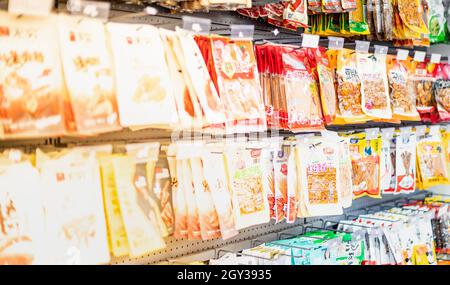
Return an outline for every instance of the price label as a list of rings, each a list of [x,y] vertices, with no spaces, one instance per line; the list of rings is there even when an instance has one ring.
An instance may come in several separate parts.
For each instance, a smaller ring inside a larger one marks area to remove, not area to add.
[[[344,38],[338,37],[328,37],[329,42],[328,45],[328,49],[333,50],[338,50],[343,49],[344,43]]]
[[[187,16],[182,16],[183,29],[187,30],[192,31],[195,33],[202,34],[207,34],[210,32],[211,24],[211,20],[209,19],[195,17]]]
[[[108,2],[91,1],[77,0],[71,0],[67,2],[67,9],[71,14],[76,15],[80,15],[92,18],[100,19],[104,21],[107,21],[109,17],[110,7],[111,4]]]
[[[230,32],[230,37],[233,39],[253,39],[254,30],[254,26],[252,25],[230,25],[231,33]]]
[[[398,49],[397,52],[397,60],[405,60],[407,59],[409,55],[409,51],[404,49]]]
[[[388,49],[390,49],[386,46],[376,45],[374,47],[375,50],[374,51],[375,54],[386,55],[388,53]]]
[[[320,37],[319,35],[303,34],[302,37],[302,47],[315,48],[317,48],[319,43]]]
[[[414,61],[421,62],[423,62],[425,59],[426,53],[422,51],[415,51],[414,57]]]
[[[14,14],[19,14],[39,16],[48,16],[52,9],[55,0],[38,0],[40,1],[32,0],[9,0],[8,5],[8,12]]]
[[[355,49],[357,52],[364,53],[368,53],[370,45],[370,42],[368,41],[361,41],[357,40],[355,41],[356,45]]]
[[[431,57],[430,62],[433,63],[440,63],[441,59],[441,54],[438,54],[434,53],[430,55],[432,56]]]

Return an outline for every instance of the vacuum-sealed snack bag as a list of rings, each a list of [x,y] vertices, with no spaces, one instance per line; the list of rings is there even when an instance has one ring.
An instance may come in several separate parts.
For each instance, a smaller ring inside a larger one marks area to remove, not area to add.
[[[415,191],[416,169],[415,163],[416,159],[416,135],[413,133],[411,133],[411,128],[401,128],[399,133],[396,139],[396,182],[395,193],[409,193]]]

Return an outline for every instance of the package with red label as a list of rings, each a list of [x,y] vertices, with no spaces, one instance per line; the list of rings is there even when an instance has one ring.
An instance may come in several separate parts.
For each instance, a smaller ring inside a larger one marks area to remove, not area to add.
[[[84,134],[104,132],[116,130],[120,128],[119,121],[119,117],[117,109],[116,94],[110,51],[107,45],[105,27],[101,20],[63,15],[61,13],[58,20],[59,40],[66,83],[72,104],[77,131]]]
[[[270,55],[273,46],[269,44],[265,44],[261,45],[255,45],[255,57],[256,57],[259,76],[262,89],[262,93],[266,114],[267,127],[276,127],[278,123],[277,123],[275,119],[274,104],[272,96],[273,96],[271,80],[272,75],[270,65]]]
[[[436,64],[432,63],[412,61],[412,80],[410,81],[410,85],[409,92],[415,95],[416,99],[416,108],[420,115],[422,121],[429,122],[433,120],[433,114],[436,110],[436,104],[432,89],[433,83],[435,80],[434,75],[435,77]]]
[[[437,110],[439,118],[439,121],[450,121],[450,65],[442,63],[437,65],[436,76],[436,80],[433,84],[433,92],[437,105]]]
[[[219,95],[224,107],[226,118],[227,133],[237,132],[266,131],[266,118],[264,106],[262,98],[258,72],[252,42],[244,39],[233,39],[217,36],[212,36],[213,58],[217,75],[217,83]]]
[[[308,26],[307,4],[307,0],[293,0],[295,1],[290,1],[286,8],[284,9],[283,14],[283,22],[286,24],[291,25],[296,27],[300,27],[307,28]]]
[[[14,137],[49,136],[61,135],[66,131],[65,116],[71,114],[64,85],[60,63],[59,51],[57,43],[56,16],[52,15],[44,18],[27,16],[18,17],[1,11],[0,18],[0,118],[5,137]]]

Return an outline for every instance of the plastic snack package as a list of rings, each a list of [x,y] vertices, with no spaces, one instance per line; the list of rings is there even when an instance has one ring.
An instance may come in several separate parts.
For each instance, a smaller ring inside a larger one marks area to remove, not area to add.
[[[274,160],[276,153],[276,149],[281,139],[279,138],[268,141],[268,146],[262,149],[262,155],[261,159],[263,176],[264,189],[267,189],[266,196],[268,203],[270,211],[270,218],[275,220],[277,216],[277,209],[275,201],[275,189],[274,166]]]
[[[139,173],[142,169],[134,156],[126,156],[114,157],[112,162],[115,175],[115,179],[121,211],[130,250],[130,257],[138,257],[161,249],[165,247],[165,243],[162,237],[161,226],[163,226],[159,211],[158,206],[154,201],[148,200],[144,193],[148,191],[148,188],[142,180],[143,176]]]
[[[264,105],[262,100],[261,89],[255,55],[254,56],[253,45],[250,40],[242,39],[233,39],[217,36],[212,36],[213,56],[217,78],[218,92],[224,107],[227,123],[227,133],[257,131],[265,131],[267,127],[266,124],[266,117]]]
[[[364,0],[356,0],[356,9],[353,11],[349,12],[349,25],[350,31],[352,34],[361,35],[367,35],[371,32],[369,32],[369,28],[365,20],[364,5]]]
[[[292,175],[287,175],[287,200],[286,223],[294,223],[296,219],[298,210],[298,202],[299,200],[297,188],[297,173],[296,156],[295,152],[296,150],[295,146],[295,142],[290,142],[289,147],[291,148],[287,164],[287,173]]]
[[[397,0],[399,12],[401,18],[403,23],[407,28],[413,32],[421,34],[430,34],[423,20],[423,10],[420,0],[414,0],[412,1],[408,0]]]
[[[331,124],[335,120],[338,107],[338,103],[335,86],[335,75],[329,60],[326,52],[324,48],[320,47],[316,51],[317,73],[319,81],[320,93],[321,104],[323,113],[323,117],[326,124]]]
[[[180,128],[184,129],[197,128],[201,127],[202,123],[202,114],[200,105],[195,95],[190,93],[185,80],[184,72],[186,72],[182,67],[184,64],[184,59],[181,54],[179,41],[174,31],[160,29],[160,34],[163,41],[166,59],[171,81],[172,81],[174,96],[178,113],[179,121],[178,123]]]
[[[283,12],[283,23],[286,25],[291,25],[296,27],[300,27],[307,28],[308,26],[307,2],[306,0],[305,0],[297,0],[288,4],[285,8]]]
[[[266,198],[267,189],[264,188],[262,181],[262,172],[261,157],[263,145],[261,143],[243,144],[238,142],[226,145],[224,150],[227,168],[229,184],[231,188],[231,192],[233,197],[233,205],[236,227],[239,230],[250,226],[269,222],[270,218],[270,213],[267,199]]]
[[[188,238],[188,210],[184,193],[184,189],[180,187],[183,185],[180,179],[181,168],[181,162],[177,161],[176,157],[177,149],[177,144],[172,143],[168,147],[166,151],[166,155],[168,162],[169,169],[171,180],[172,202],[174,214],[174,222],[175,220],[173,236],[176,238]]]
[[[392,0],[382,0],[381,6],[382,14],[382,19],[384,38],[386,40],[392,40],[393,38],[393,32],[392,28],[394,23],[393,18],[393,11]]]
[[[339,180],[340,186],[337,188],[340,189],[342,206],[344,208],[348,208],[351,206],[353,198],[352,183],[352,164],[350,155],[349,150],[349,139],[345,137],[340,137],[338,146],[339,150]]]
[[[340,199],[340,190],[337,186],[339,185],[339,168],[337,143],[327,138],[315,138],[311,137],[306,140],[306,144],[297,144],[298,156],[302,158],[304,162],[300,165],[301,169],[301,176],[297,178],[301,184],[301,191],[302,198],[305,202],[306,208],[310,216],[337,215],[342,214],[342,207]]]
[[[439,121],[450,121],[450,65],[442,63],[437,65],[436,72],[436,80],[433,84],[433,92],[436,102],[439,119]]]
[[[416,108],[416,99],[413,93],[409,91],[411,76],[409,71],[410,65],[409,59],[404,61],[400,60],[393,56],[388,55],[387,59],[388,73],[388,78],[390,90],[390,97],[393,113],[393,118],[396,119],[412,121],[419,121],[420,117]]]
[[[0,16],[0,23],[2,27],[0,35],[0,99],[2,103],[0,107],[1,135],[7,137],[60,136],[66,131],[66,121],[71,112],[71,108],[68,102],[61,69],[58,46],[55,42],[58,36],[55,28],[56,16],[50,15],[46,17],[18,16],[1,11]]]
[[[416,99],[416,106],[419,113],[422,121],[432,121],[432,115],[435,111],[436,107],[436,103],[433,94],[432,86],[434,81],[435,81],[434,77],[436,69],[436,64],[424,62],[419,62],[413,61],[412,63],[413,77],[410,86],[410,92],[415,95]]]
[[[393,188],[391,188],[391,181],[393,176],[395,179],[395,147],[394,128],[385,128],[381,130],[381,139],[380,162],[380,188],[383,194],[388,193],[393,193],[395,190],[395,183]],[[392,146],[393,150],[390,150]],[[394,144],[391,142],[394,141]]]
[[[322,12],[327,13],[341,13],[342,11],[341,1],[339,0],[322,0]]]
[[[184,64],[182,64],[183,72],[188,89],[190,93],[195,95],[200,104],[204,118],[203,123],[204,127],[213,126],[221,128],[225,121],[224,107],[211,78],[200,50],[192,35],[188,32],[177,28],[177,34],[182,53],[176,56],[182,57]]]
[[[386,56],[381,54],[357,53],[357,62],[358,74],[361,80],[361,90],[362,96],[361,103],[363,112],[370,117],[384,119],[390,119],[392,116],[391,108],[388,90],[388,84],[386,74]]]
[[[395,193],[407,193],[415,191],[415,182],[416,168],[415,164],[416,156],[416,135],[413,133],[411,133],[411,128],[401,128],[396,140],[397,141],[396,146],[396,182]]]
[[[38,149],[36,155],[36,165],[40,173],[44,206],[46,214],[47,229],[52,250],[51,264],[103,264],[109,262],[110,258],[103,205],[102,192],[99,166],[94,152],[87,153],[76,150],[67,150],[59,152],[45,153]]]
[[[153,220],[156,225],[158,225],[160,233],[164,237],[168,236],[173,230],[173,209],[171,204],[170,185],[168,178],[169,174],[166,168],[165,179],[161,178],[164,174],[160,164],[158,164],[158,169],[156,169],[159,155],[160,144],[156,142],[154,143],[145,143],[125,144],[126,154],[134,159],[136,163],[135,168],[135,173],[133,181],[137,196],[138,202],[144,214]]]
[[[310,0],[308,1],[307,2],[307,6],[308,12],[312,13],[313,14],[322,13],[322,5],[321,0]]]
[[[66,83],[73,109],[77,132],[83,134],[88,134],[118,130],[120,128],[119,123],[119,118],[117,110],[116,93],[110,51],[107,45],[105,26],[100,20],[63,15],[61,14],[58,18],[59,41],[61,49],[61,54]]]
[[[223,150],[224,146],[220,144],[214,144],[212,145],[206,145],[206,147],[202,154],[203,169],[205,178],[209,186],[217,213],[219,221],[221,237],[225,240],[239,234],[235,227],[235,223],[233,213],[232,197],[228,187]]]
[[[356,199],[366,195],[373,198],[380,198],[379,178],[380,140],[378,137],[377,129],[370,129],[365,133],[360,133],[350,136],[350,153],[352,160],[352,165],[353,175],[352,175],[354,199]]]
[[[433,186],[449,183],[449,178],[446,163],[445,147],[443,145],[441,135],[438,129],[440,126],[431,126],[429,133],[418,137],[417,148],[417,154],[419,167],[423,186],[426,189]]]
[[[132,126],[146,126],[169,127],[178,122],[177,112],[165,56],[164,47],[158,29],[152,26],[148,25],[112,23],[106,25],[109,36],[114,63],[115,79],[116,83],[118,107],[120,117],[121,125],[125,127]]]
[[[358,75],[356,55],[355,51],[346,49],[338,50],[337,63],[337,71],[336,71],[338,82],[338,98],[340,114],[346,123],[360,123],[365,122],[368,120],[362,109],[361,99],[361,81]]]
[[[287,200],[288,198],[287,193],[288,161],[290,154],[290,147],[281,142],[277,146],[274,155],[273,163],[274,165],[274,174],[275,196],[275,201],[276,213],[275,222],[279,222],[283,221],[286,217],[287,205]]]
[[[0,265],[20,265],[43,264],[47,264],[47,259],[52,257],[53,252],[43,252],[43,248],[46,248],[44,239],[46,235],[45,229],[43,205],[41,199],[41,191],[38,172],[32,166],[29,162],[20,162],[6,165],[0,163]]]
[[[445,17],[445,11],[444,6],[442,0],[427,0],[428,7],[428,11],[427,15],[428,21],[428,26],[430,33],[430,43],[441,43],[445,41],[445,37],[446,31],[447,21]]]
[[[356,9],[357,7],[357,0],[341,0],[341,4],[342,8],[346,11],[352,11]]]

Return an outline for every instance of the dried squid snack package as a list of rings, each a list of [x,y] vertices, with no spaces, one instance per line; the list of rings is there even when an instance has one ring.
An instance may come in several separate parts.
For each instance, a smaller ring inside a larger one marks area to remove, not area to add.
[[[218,217],[220,228],[221,237],[225,240],[237,235],[238,231],[236,230],[233,212],[232,196],[229,189],[223,151],[224,147],[222,144],[216,143],[218,144],[207,145],[202,154],[202,160],[205,179],[209,187]]]
[[[322,129],[323,125],[322,111],[320,105],[319,91],[317,79],[314,72],[315,62],[315,57],[312,49],[304,48],[299,49],[295,48],[286,47],[281,55],[282,63],[282,73],[284,84],[286,102],[288,119],[288,125],[289,130],[294,131]]]
[[[192,171],[196,204],[197,204],[199,220],[201,231],[201,236],[202,240],[207,240],[221,237],[219,218],[215,206],[210,187],[204,175],[204,168],[201,157],[202,157],[202,152],[203,144],[194,142],[189,149],[189,159]]]
[[[184,64],[182,66],[186,84],[190,93],[195,95],[200,104],[203,115],[203,123],[204,127],[224,128],[225,119],[224,106],[211,78],[206,65],[199,48],[193,37],[193,35],[186,31],[178,29],[176,33],[179,41],[181,50]]]
[[[275,186],[274,163],[274,159],[276,155],[276,151],[279,144],[281,143],[280,138],[274,138],[268,141],[268,146],[262,149],[261,161],[262,167],[264,189],[266,189],[266,196],[268,203],[270,211],[270,218],[275,220],[277,216],[277,209],[275,201]]]
[[[294,223],[296,219],[298,210],[298,203],[299,199],[298,195],[297,186],[298,181],[297,176],[296,154],[295,153],[296,149],[295,146],[295,142],[290,142],[289,146],[290,150],[289,156],[287,164],[287,199],[286,222],[289,223]]]
[[[103,193],[103,198],[106,220],[108,231],[108,238],[110,251],[113,256],[118,257],[129,255],[130,251],[126,232],[124,222],[122,218],[121,210],[115,178],[114,168],[112,163],[114,158],[121,155],[115,155],[105,156],[100,158],[99,161]]]
[[[335,86],[335,75],[325,49],[321,47],[318,47],[315,52],[317,65],[317,72],[319,83],[321,104],[322,108],[324,121],[328,125],[333,123],[336,117],[337,113],[338,105],[338,101]]]
[[[225,150],[225,156],[228,173],[228,177],[232,195],[233,195],[233,206],[236,225],[236,229],[242,229],[251,226],[269,222],[270,218],[270,213],[268,203],[266,197],[266,190],[263,185],[262,180],[262,167],[261,158],[263,146],[259,143],[254,143],[250,144],[236,143],[226,145]]]
[[[142,185],[136,185],[136,177],[138,177],[137,161],[134,157],[126,155],[126,156],[115,157],[112,162],[115,174],[115,178],[122,217],[124,224],[130,251],[129,255],[132,259],[161,249],[165,247],[165,243],[162,237],[163,235],[160,229],[161,225],[161,218],[155,213],[159,210],[156,205],[150,205],[149,201],[145,201],[145,205],[141,204],[145,198],[139,197],[143,191]]]
[[[174,229],[173,236],[176,238],[188,238],[188,212],[187,203],[185,197],[184,190],[180,181],[182,178],[180,174],[182,173],[181,162],[176,159],[177,148],[177,144],[173,143],[168,146],[166,151],[166,155],[168,163],[170,173],[171,181],[171,189],[172,201],[174,216]]]
[[[410,60],[399,60],[394,56],[388,55],[387,60],[387,70],[389,85],[390,97],[393,113],[393,119],[397,119],[411,121],[419,121],[420,117],[416,108],[416,99],[413,93],[409,91],[411,77],[410,70]]]
[[[38,171],[28,162],[21,162],[5,166],[0,165],[0,256],[0,265],[21,265],[46,264],[48,259],[52,256],[53,252],[43,252],[43,249],[51,245],[46,243],[44,239],[46,236],[44,220],[44,211],[40,193],[41,190]]]
[[[266,122],[266,117],[257,67],[256,61],[253,49],[253,45],[250,40],[242,39],[231,39],[224,37],[212,36],[213,54],[213,58],[217,75],[217,84],[220,97],[224,107],[226,117],[227,133],[231,133],[236,132],[265,131],[267,127]]]
[[[395,145],[394,143],[394,149],[392,157],[391,155],[391,142],[394,138],[394,134],[395,130],[394,128],[382,128],[381,131],[381,139],[380,162],[380,189],[383,194],[388,193],[393,193],[395,190],[395,184],[392,190],[391,187],[391,181],[393,175],[395,177]]]
[[[361,103],[363,112],[369,117],[381,119],[388,119],[392,118],[391,104],[390,104],[388,84],[386,73],[386,55],[381,54],[357,53],[357,62],[358,74],[361,80],[361,92],[362,96]]]
[[[338,215],[342,214],[342,207],[340,199],[340,193],[338,188],[339,182],[339,173],[338,150],[335,143],[328,138],[309,138],[306,144],[300,147],[301,156],[304,161],[301,165],[302,179],[299,179],[302,184],[302,198],[305,202],[306,208],[310,216]]]
[[[416,159],[416,135],[411,132],[411,127],[407,128],[401,128],[396,140],[396,182],[395,193],[407,193],[414,192],[416,188],[415,182],[416,180],[416,167],[415,163]]]
[[[186,70],[181,67],[185,65],[181,50],[180,44],[175,32],[163,29],[160,29],[160,34],[163,41],[166,59],[169,71],[170,78],[173,83],[173,89],[179,120],[179,128],[183,129],[200,128],[202,124],[202,113],[200,105],[195,95],[190,93],[186,82],[184,73]]]
[[[349,139],[346,137],[340,137],[338,145],[338,151],[339,155],[338,159],[339,163],[339,183],[338,190],[340,188],[342,208],[349,208],[352,204],[353,196],[352,185],[352,163],[349,151]]]
[[[420,115],[422,121],[428,122],[433,121],[433,114],[436,110],[436,103],[432,88],[435,78],[436,64],[432,63],[412,61],[412,79],[409,86],[409,92],[415,95],[416,101],[416,108]]]
[[[362,109],[361,82],[357,68],[357,59],[355,51],[347,49],[338,50],[337,61],[337,68],[336,72],[338,84],[338,89],[337,89],[340,114],[345,122],[350,123],[362,123],[367,121],[368,119]]]
[[[38,148],[36,156],[36,164],[40,173],[44,205],[47,217],[47,228],[49,241],[54,251],[52,258],[49,262],[53,264],[104,264],[110,261],[104,210],[99,166],[94,151],[87,156],[78,150],[68,150],[45,154]]]
[[[62,15],[61,13],[58,17],[59,42],[61,49],[61,54],[66,85],[67,86],[73,110],[77,131],[79,134],[90,134],[117,130],[120,128],[117,107],[115,85],[110,51],[107,45],[107,41],[105,27],[101,21],[93,19]]]
[[[173,232],[173,212],[171,195],[170,190],[169,172],[167,168],[162,166],[159,157],[160,145],[157,141],[152,143],[144,143],[126,144],[125,147],[127,156],[134,158],[135,163],[135,173],[133,183],[137,193],[138,204],[148,219],[153,219],[155,224],[159,226],[159,231],[164,238]]]
[[[113,57],[118,106],[121,124],[123,127],[136,126],[170,127],[177,123],[178,119],[174,97],[165,55],[164,48],[158,28],[148,25],[113,23],[107,23],[107,29]]]
[[[437,107],[438,117],[439,121],[450,121],[450,65],[448,64],[441,63],[437,64],[436,71],[436,77],[435,75],[436,80],[433,84],[433,92]]]
[[[429,30],[423,20],[423,15],[424,11],[420,0],[397,0],[399,12],[402,21],[406,28],[413,33],[424,34],[429,34]]]
[[[287,170],[287,164],[290,153],[290,147],[285,145],[280,141],[275,150],[273,159],[274,179],[275,201],[276,213],[275,222],[279,222],[283,221],[286,217],[287,205],[287,179],[288,175]]]
[[[0,12],[0,98],[1,102],[0,111],[0,119],[4,136],[14,138],[40,136],[53,136],[65,134],[66,126],[66,114],[70,114],[71,110],[67,100],[60,63],[59,52],[57,41],[57,32],[55,28],[56,16],[50,15],[44,18],[29,16],[17,16]]]

